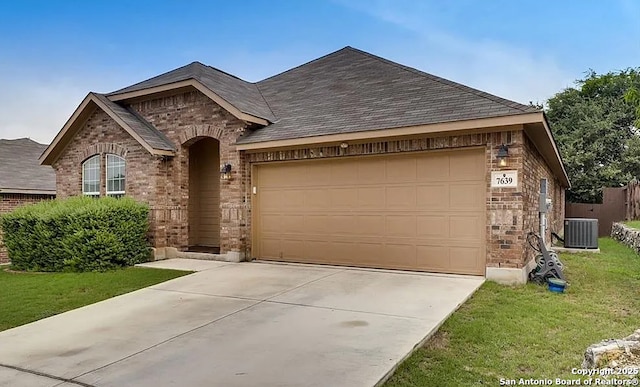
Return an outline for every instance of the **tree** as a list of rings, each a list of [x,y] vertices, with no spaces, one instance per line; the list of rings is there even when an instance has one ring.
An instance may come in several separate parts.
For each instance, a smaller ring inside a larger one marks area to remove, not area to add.
[[[588,72],[584,79],[578,80],[575,88],[567,88],[547,101],[548,108],[546,113],[573,187],[567,193],[568,201],[593,203],[602,200],[602,187],[612,187],[624,185],[634,177],[640,177],[640,134],[634,123],[639,117],[634,106],[629,97],[624,98],[633,89],[640,89],[640,67],[601,75],[592,71]]]
[[[636,119],[635,124],[636,128],[640,128],[640,91],[637,87],[633,86],[626,92],[625,96],[625,100],[633,106],[635,107],[636,111]]]

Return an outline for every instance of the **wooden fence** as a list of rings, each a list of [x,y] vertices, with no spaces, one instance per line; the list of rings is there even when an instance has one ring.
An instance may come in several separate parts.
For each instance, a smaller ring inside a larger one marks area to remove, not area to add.
[[[636,180],[632,180],[625,188],[625,220],[640,220],[640,182]]]
[[[628,193],[633,191],[627,187],[619,187],[615,188],[603,188],[603,204],[573,203],[566,203],[565,210],[565,218],[587,218],[598,219],[598,232],[599,236],[610,236],[613,222],[630,219],[627,215],[629,211]],[[640,198],[640,188],[636,183],[633,193],[639,195],[636,197]],[[640,215],[640,199],[636,203],[638,211]]]

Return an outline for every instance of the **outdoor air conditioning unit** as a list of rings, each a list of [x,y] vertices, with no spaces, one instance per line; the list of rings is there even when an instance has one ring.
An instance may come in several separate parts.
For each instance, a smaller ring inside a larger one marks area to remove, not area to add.
[[[569,248],[573,248],[598,249],[598,219],[574,218],[566,218],[564,222],[564,247]]]

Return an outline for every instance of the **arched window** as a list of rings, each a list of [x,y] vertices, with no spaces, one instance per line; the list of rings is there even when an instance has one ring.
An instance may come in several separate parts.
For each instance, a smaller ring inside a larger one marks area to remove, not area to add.
[[[82,191],[84,195],[93,196],[100,196],[100,155],[96,155],[89,158],[83,162],[82,167]]]
[[[125,165],[125,159],[119,156],[112,154],[106,154],[106,195],[111,196],[120,197],[125,195],[125,178],[126,174]]]

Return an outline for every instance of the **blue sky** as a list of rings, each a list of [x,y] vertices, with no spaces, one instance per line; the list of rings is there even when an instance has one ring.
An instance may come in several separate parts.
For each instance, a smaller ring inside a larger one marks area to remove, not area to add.
[[[491,0],[424,1],[386,0],[353,1],[343,0],[197,1],[123,0],[13,1],[0,1],[0,138],[30,137],[39,142],[50,142],[89,91],[109,92],[197,60],[250,81],[257,81],[349,45],[406,65],[520,102],[543,101],[569,86],[589,69],[604,72],[640,66],[640,0],[541,0],[537,1]]]

